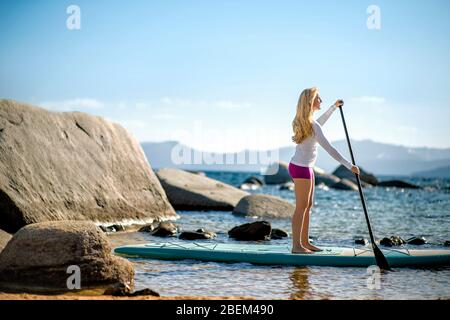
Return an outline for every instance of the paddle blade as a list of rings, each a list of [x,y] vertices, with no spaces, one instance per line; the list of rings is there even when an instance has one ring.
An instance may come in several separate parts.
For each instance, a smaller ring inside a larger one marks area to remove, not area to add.
[[[386,258],[382,252],[378,247],[379,246],[374,246],[373,249],[374,254],[378,267],[382,270],[391,270],[389,266],[388,262]]]

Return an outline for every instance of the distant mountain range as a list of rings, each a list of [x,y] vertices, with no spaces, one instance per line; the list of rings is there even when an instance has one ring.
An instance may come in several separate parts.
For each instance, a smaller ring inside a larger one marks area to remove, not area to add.
[[[389,175],[435,177],[450,177],[450,148],[445,149],[420,147],[416,148],[376,142],[371,140],[351,140],[352,147],[356,163],[365,170],[377,175]],[[265,163],[255,161],[251,162],[247,159],[252,155],[257,155],[258,150],[246,150],[236,153],[211,153],[193,149],[174,141],[167,141],[163,142],[145,142],[141,143],[147,158],[154,169],[165,167],[176,167],[188,170],[217,171],[240,171],[253,172],[264,171],[266,166],[261,164],[248,164],[252,163]],[[340,164],[319,146],[318,159],[316,165],[328,172],[332,172]],[[277,150],[265,150],[260,154],[267,155],[279,153],[279,160],[289,162],[295,151],[295,145],[282,147]],[[332,143],[347,159],[351,160],[346,140],[339,140]],[[192,164],[177,163],[177,154],[187,155],[187,159],[191,159]],[[220,164],[213,159],[222,159],[224,163],[226,159],[232,159],[228,164]],[[240,157],[247,160],[242,162],[235,161]],[[197,155],[200,161],[193,161]],[[189,151],[183,153],[182,150]]]

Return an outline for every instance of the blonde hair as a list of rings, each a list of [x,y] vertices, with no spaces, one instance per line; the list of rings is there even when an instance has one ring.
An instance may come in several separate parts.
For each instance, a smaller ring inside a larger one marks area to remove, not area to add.
[[[303,90],[301,94],[298,101],[295,118],[292,123],[294,134],[292,137],[292,141],[298,144],[300,143],[313,134],[314,134],[312,126],[313,116],[313,107],[314,101],[318,93],[318,88],[314,87]]]

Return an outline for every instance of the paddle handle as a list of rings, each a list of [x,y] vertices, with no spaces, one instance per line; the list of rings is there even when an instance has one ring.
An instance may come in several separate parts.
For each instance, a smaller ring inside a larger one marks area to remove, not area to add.
[[[358,174],[354,173],[356,178],[357,183],[360,196],[365,216],[369,231],[370,239],[371,239],[372,247],[376,247],[375,241],[372,230],[370,221],[365,202],[364,193],[363,195],[362,188],[360,178]],[[345,120],[342,108],[342,107],[343,106],[339,107],[342,120],[346,136],[346,138],[351,157],[352,163],[354,165],[356,165],[349,137]]]

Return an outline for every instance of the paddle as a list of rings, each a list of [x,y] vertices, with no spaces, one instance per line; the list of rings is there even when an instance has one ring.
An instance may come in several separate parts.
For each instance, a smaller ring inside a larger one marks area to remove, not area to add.
[[[388,262],[386,258],[376,244],[373,234],[368,213],[366,208],[365,201],[360,180],[359,175],[355,173],[355,175],[357,182],[360,196],[365,215],[366,220],[368,227],[370,237],[373,250],[378,267],[383,270],[390,270]],[[355,162],[349,137],[343,112],[342,107],[339,107],[342,120],[350,153],[353,165],[356,165]]]

